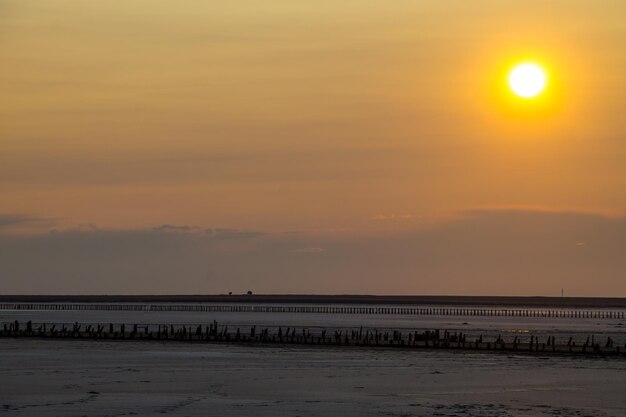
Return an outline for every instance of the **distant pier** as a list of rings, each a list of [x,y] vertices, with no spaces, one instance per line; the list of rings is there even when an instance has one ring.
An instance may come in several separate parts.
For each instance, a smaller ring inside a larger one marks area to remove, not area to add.
[[[522,308],[501,307],[427,306],[368,305],[361,306],[349,305],[313,305],[233,304],[193,304],[189,303],[179,304],[151,303],[0,303],[0,310],[62,311],[140,311],[163,312],[218,312],[241,313],[303,313],[326,314],[381,315],[428,316],[464,316],[509,317],[555,318],[582,319],[624,319],[626,314],[625,310],[553,308],[538,308],[534,307]]]

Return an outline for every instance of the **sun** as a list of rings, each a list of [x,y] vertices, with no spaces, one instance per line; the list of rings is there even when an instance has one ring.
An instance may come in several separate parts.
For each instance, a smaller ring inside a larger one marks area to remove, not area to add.
[[[532,63],[522,63],[514,67],[509,74],[508,79],[509,86],[513,92],[518,96],[526,99],[530,99],[535,97],[542,93],[546,86],[547,82],[547,78],[544,70],[539,65]]]

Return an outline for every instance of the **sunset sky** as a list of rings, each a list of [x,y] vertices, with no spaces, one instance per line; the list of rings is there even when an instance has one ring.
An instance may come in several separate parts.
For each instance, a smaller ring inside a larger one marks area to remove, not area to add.
[[[126,1],[0,0],[0,293],[218,293],[251,290],[257,293],[316,293],[556,295],[626,296],[626,4],[615,0],[509,1],[264,1],[130,0]],[[533,99],[518,98],[509,88],[506,77],[517,63],[536,61],[548,77],[545,91]]]

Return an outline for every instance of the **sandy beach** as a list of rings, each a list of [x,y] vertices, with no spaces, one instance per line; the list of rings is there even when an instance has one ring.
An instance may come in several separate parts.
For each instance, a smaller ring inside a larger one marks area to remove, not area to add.
[[[138,415],[207,416],[508,416],[626,416],[626,400],[622,395],[626,377],[626,361],[616,360],[452,352],[291,347],[252,347],[232,345],[197,345],[144,342],[50,341],[19,339],[0,342],[0,408],[6,416],[115,416]]]

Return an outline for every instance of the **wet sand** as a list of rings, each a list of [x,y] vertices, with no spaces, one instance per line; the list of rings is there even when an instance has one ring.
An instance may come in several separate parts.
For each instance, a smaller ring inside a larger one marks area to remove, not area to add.
[[[522,416],[626,416],[626,400],[623,394],[626,383],[626,360],[615,360],[453,352],[289,347],[252,347],[232,345],[198,345],[124,342],[13,340],[0,340],[0,410],[6,416],[121,416],[125,415],[220,416]]]

